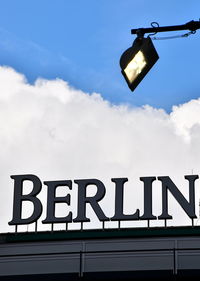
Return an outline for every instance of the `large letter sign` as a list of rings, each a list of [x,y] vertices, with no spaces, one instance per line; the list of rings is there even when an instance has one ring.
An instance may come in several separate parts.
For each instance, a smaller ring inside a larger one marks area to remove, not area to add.
[[[34,222],[39,219],[42,213],[42,205],[40,201],[36,196],[40,193],[42,186],[42,184],[40,180],[37,176],[33,175],[18,175],[14,176],[11,176],[12,179],[14,179],[14,194],[13,213],[13,217],[12,221],[9,222],[10,225],[14,225],[29,224]],[[22,202],[24,201],[28,201],[32,202],[34,207],[33,214],[28,218],[22,218]],[[23,194],[23,183],[26,181],[31,181],[33,184],[33,188],[30,194],[24,195]]]
[[[44,181],[44,183],[47,187],[47,203],[46,218],[41,222],[47,224],[79,222],[90,222],[90,219],[87,213],[87,206],[89,204],[99,221],[103,222],[111,220],[112,221],[149,220],[167,220],[173,218],[172,214],[169,214],[168,193],[169,195],[169,191],[176,201],[184,211],[187,216],[192,220],[197,217],[195,211],[195,181],[199,178],[198,175],[189,175],[185,177],[189,184],[189,199],[186,199],[180,190],[168,176],[153,177],[140,177],[140,181],[143,182],[144,193],[143,200],[143,210],[142,215],[139,209],[135,209],[132,214],[124,214],[124,191],[125,183],[128,182],[128,178],[112,178],[111,181],[115,184],[114,211],[114,215],[110,218],[102,208],[100,203],[106,195],[106,188],[102,181],[95,179],[78,179],[74,180],[75,185],[73,188],[73,182],[70,180]],[[42,188],[42,183],[38,177],[30,174],[31,175],[15,175],[10,177],[14,180],[13,218],[9,223],[9,225],[16,225],[30,224],[36,222],[41,216],[43,208],[41,200],[37,197]],[[70,192],[74,188],[78,188],[77,202],[76,217],[75,218],[72,211],[68,212],[66,216],[57,217],[55,213],[56,205],[63,202],[67,208],[71,206],[71,199]],[[162,205],[162,213],[157,217],[153,212],[153,203],[152,201],[153,185],[156,180],[158,180],[162,189],[162,195],[161,199]],[[23,202],[28,201],[33,205],[33,210],[30,216],[25,218],[22,216]],[[64,187],[67,191],[67,195],[63,196],[56,196],[56,189],[60,186]],[[32,183],[33,186],[32,191],[28,194],[24,194],[23,190],[27,181]],[[95,186],[97,190],[95,195],[91,196],[87,196],[87,189],[92,186]],[[129,195],[130,198],[136,196],[135,192]]]
[[[192,219],[197,217],[195,213],[195,202],[194,183],[197,178],[198,180],[198,175],[191,175],[189,176],[185,176],[185,177],[189,182],[189,202],[188,202],[169,177],[158,177],[158,178],[162,183],[162,201],[163,211],[161,215],[160,214],[159,219],[172,219],[172,216],[168,214],[168,191],[167,193],[168,189],[174,197],[187,214]]]
[[[55,217],[55,204],[58,203],[64,203],[68,205],[70,205],[70,196],[68,193],[67,196],[61,197],[56,197],[56,188],[60,186],[66,186],[70,189],[72,189],[72,183],[70,180],[66,180],[64,181],[45,181],[44,184],[48,186],[47,206],[47,215],[46,219],[41,222],[46,223],[63,223],[72,222],[72,215],[71,211],[66,217],[58,217],[60,218]]]
[[[91,220],[90,219],[86,217],[86,203],[89,203],[100,221],[105,221],[109,220],[105,215],[98,203],[98,202],[102,200],[105,195],[106,190],[104,184],[100,181],[96,179],[88,179],[86,180],[83,179],[79,180],[75,180],[74,182],[78,184],[78,213],[77,217],[72,221],[77,222],[88,222]],[[97,193],[92,197],[86,197],[86,188],[90,185],[95,185],[97,188]]]
[[[116,187],[115,200],[115,215],[110,219],[114,221],[133,220],[138,220],[139,218],[139,212],[138,208],[134,214],[126,215],[123,214],[123,207],[124,189],[124,183],[128,181],[128,179],[126,178],[115,178],[111,180],[113,181],[111,182],[115,182]]]

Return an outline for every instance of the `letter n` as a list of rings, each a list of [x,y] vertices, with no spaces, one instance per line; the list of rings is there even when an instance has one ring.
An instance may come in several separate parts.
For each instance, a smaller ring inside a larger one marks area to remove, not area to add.
[[[157,218],[160,219],[172,219],[172,217],[168,212],[168,190],[170,191],[173,196],[188,216],[192,219],[197,217],[195,213],[195,198],[194,183],[197,178],[198,180],[198,175],[189,175],[184,177],[189,181],[189,201],[186,200],[186,199],[173,182],[168,176],[160,177],[157,178],[162,182],[162,214]]]

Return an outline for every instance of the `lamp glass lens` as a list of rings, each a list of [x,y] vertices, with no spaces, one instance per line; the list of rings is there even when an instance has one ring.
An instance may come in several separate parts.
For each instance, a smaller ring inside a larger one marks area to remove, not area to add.
[[[124,70],[125,73],[130,83],[132,83],[142,71],[146,65],[147,63],[145,59],[145,57],[142,51],[138,51],[138,52],[128,64]]]

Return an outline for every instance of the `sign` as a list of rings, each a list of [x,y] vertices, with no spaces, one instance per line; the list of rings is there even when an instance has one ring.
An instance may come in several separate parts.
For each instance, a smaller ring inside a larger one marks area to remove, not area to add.
[[[112,178],[111,180],[115,186],[115,205],[114,216],[110,218],[106,215],[106,210],[103,210],[99,203],[106,195],[106,188],[103,182],[98,179],[75,179],[73,183],[71,180],[44,181],[43,184],[47,186],[47,204],[46,217],[41,223],[46,224],[80,222],[90,222],[90,218],[86,215],[86,205],[89,204],[98,218],[102,222],[108,221],[153,220],[165,220],[172,219],[174,215],[170,214],[169,215],[168,204],[169,191],[190,219],[198,218],[195,213],[195,181],[199,178],[198,175],[188,175],[183,177],[188,181],[189,196],[189,200],[187,200],[169,176],[151,177],[140,177],[140,181],[142,181],[144,190],[143,205],[143,213],[137,208],[133,214],[124,214],[123,209],[124,186],[127,181],[128,183],[128,178]],[[10,177],[14,180],[13,216],[8,225],[21,225],[34,223],[41,217],[43,210],[43,205],[38,196],[42,189],[42,181],[36,175],[28,174],[26,175],[14,175]],[[56,204],[63,203],[70,207],[71,202],[71,197],[69,193],[65,196],[61,197],[56,197],[56,189],[61,186],[65,187],[67,191],[78,188],[77,207],[76,218],[71,211],[65,216],[56,218],[55,213]],[[155,216],[152,211],[152,190],[154,181],[160,181],[162,186],[162,212],[159,216]],[[22,203],[27,200],[33,204],[33,213],[27,218],[22,218]],[[23,186],[26,181],[32,182],[33,186],[32,191],[28,194],[23,194]],[[95,185],[97,189],[95,196],[86,196],[87,187],[91,185]]]

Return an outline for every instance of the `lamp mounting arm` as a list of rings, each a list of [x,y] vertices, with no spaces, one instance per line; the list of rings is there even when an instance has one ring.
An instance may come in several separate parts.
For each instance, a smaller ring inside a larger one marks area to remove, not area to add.
[[[158,26],[147,28],[145,28],[131,29],[131,34],[135,34],[139,37],[143,37],[145,35],[143,34],[150,33],[167,32],[172,31],[189,30],[194,32],[195,31],[198,29],[200,29],[200,21],[193,21],[193,20],[187,23],[182,25],[166,26],[162,27]]]

